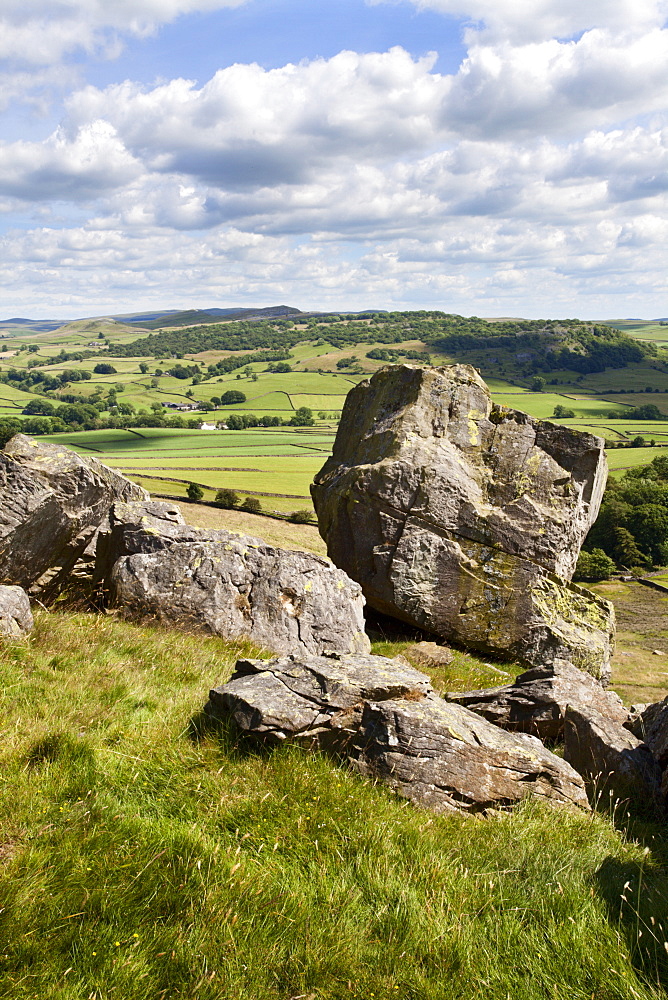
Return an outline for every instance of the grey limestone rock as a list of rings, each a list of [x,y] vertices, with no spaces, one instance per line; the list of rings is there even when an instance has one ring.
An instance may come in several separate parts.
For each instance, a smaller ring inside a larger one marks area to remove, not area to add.
[[[453,657],[453,652],[449,647],[437,644],[433,642],[422,641],[405,648],[402,655],[410,662],[416,666],[434,669],[446,666],[452,663]]]
[[[296,654],[269,660],[238,660],[232,680],[221,687],[212,690],[206,711],[211,715],[223,717],[229,714],[244,733],[268,743],[299,742],[307,746],[336,747],[343,753],[358,730],[365,701],[404,698],[421,699],[433,690],[428,677],[400,661],[372,655],[313,656]]]
[[[206,712],[215,717],[231,717],[244,735],[272,744],[291,741],[330,752],[362,774],[377,778],[401,795],[436,812],[477,812],[510,806],[531,795],[560,804],[588,805],[582,780],[568,764],[545,749],[540,741],[529,735],[507,733],[467,709],[438,699],[425,675],[394,660],[373,656],[340,655],[335,658],[294,655],[270,660],[240,660],[230,682],[211,691]]]
[[[630,728],[634,735],[648,745],[655,759],[664,771],[668,766],[668,697],[660,702],[650,704],[642,707],[642,711],[637,713]]]
[[[522,733],[510,734],[463,707],[431,697],[417,702],[397,701],[365,704],[360,731],[353,748],[357,768],[361,773],[376,777],[410,800],[440,813],[456,810],[475,812],[511,806],[530,796],[560,804],[574,804],[586,808],[588,803],[582,782],[571,766],[548,751],[536,737]]]
[[[596,712],[622,725],[628,724],[629,713],[616,693],[604,690],[590,675],[579,670],[567,661],[556,660],[551,664],[533,668],[519,675],[513,683],[499,687],[465,692],[450,692],[445,695],[446,699],[468,707],[492,722],[508,730],[532,733],[542,740],[556,741],[563,738],[565,713],[569,705],[585,713]]]
[[[80,456],[67,448],[18,434],[9,441],[0,455],[0,582],[21,586],[34,592],[54,593],[68,578],[77,561],[83,554],[115,499],[140,500],[148,497],[144,490],[93,458]]]
[[[371,647],[364,630],[363,608],[364,602],[360,587],[327,560],[304,552],[278,549],[258,539],[224,530],[203,531],[186,525],[172,504],[153,503],[115,504],[110,513],[109,530],[100,540],[96,576],[102,583],[108,603],[126,613],[178,623],[230,638],[246,637],[259,645],[278,652],[297,650],[319,653],[334,650],[365,653]]]
[[[648,746],[617,721],[591,710],[584,711],[569,706],[566,711],[564,727],[565,731],[564,757],[585,780],[596,801],[617,800],[624,802],[630,801],[644,809],[662,814],[664,809],[664,801],[661,789],[661,770]]]
[[[33,630],[33,620],[28,595],[20,586],[0,586],[0,636],[12,638],[19,638]]]
[[[537,665],[565,658],[606,683],[613,644],[614,616],[611,604],[570,582],[582,543],[598,512],[607,474],[603,440],[493,403],[489,391],[473,367],[463,365],[431,369],[402,365],[386,368],[354,388],[347,396],[332,455],[315,479],[312,492],[320,529],[332,560],[360,583],[371,606],[420,628],[473,649]]]

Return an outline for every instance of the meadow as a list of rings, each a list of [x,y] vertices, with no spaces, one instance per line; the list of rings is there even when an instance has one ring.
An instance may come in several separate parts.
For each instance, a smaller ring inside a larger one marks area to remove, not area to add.
[[[94,457],[119,470],[151,492],[184,497],[188,483],[195,482],[204,489],[204,499],[213,501],[217,490],[225,488],[235,490],[242,496],[255,496],[266,509],[284,513],[311,507],[309,485],[331,451],[334,431],[309,428],[248,430],[244,431],[209,431],[151,428],[128,430],[82,432],[49,436],[49,440]]]
[[[87,372],[91,377],[46,394],[55,404],[69,392],[104,407],[106,399],[131,411],[152,413],[155,406],[203,406],[182,416],[187,420],[223,421],[233,413],[276,418],[287,423],[299,407],[311,409],[317,425],[313,428],[286,427],[233,431],[203,432],[191,429],[141,428],[113,431],[86,431],[53,435],[50,439],[86,453],[92,453],[156,493],[183,497],[189,482],[196,482],[210,501],[219,488],[230,488],[245,496],[256,496],[266,509],[285,513],[310,505],[308,485],[331,449],[335,428],[348,391],[385,364],[366,355],[389,345],[377,339],[368,320],[354,321],[369,330],[368,343],[341,346],[328,340],[329,324],[296,320],[295,327],[305,339],[290,348],[289,372],[271,372],[271,363],[255,361],[222,375],[207,368],[234,355],[221,341],[221,347],[173,357],[114,357],[114,347],[137,341],[143,332],[121,322],[88,320],[75,322],[55,331],[25,333],[21,341],[12,341],[5,330],[4,352],[0,355],[0,374],[13,368],[27,372],[36,364],[44,375],[57,376],[68,370]],[[656,448],[668,443],[668,375],[660,358],[649,358],[621,369],[585,375],[558,369],[548,374],[543,392],[531,391],[531,379],[508,351],[469,350],[457,358],[430,347],[408,331],[403,341],[391,345],[395,351],[429,351],[433,363],[461,361],[478,364],[496,402],[550,420],[557,406],[570,408],[576,416],[558,421],[624,445],[639,435]],[[21,417],[21,410],[39,394],[39,385],[28,392],[13,383],[0,383],[0,416]],[[610,450],[611,469],[631,468],[658,452],[654,450]],[[651,403],[667,416],[665,421],[632,421],[621,419],[630,408]],[[246,401],[222,407],[213,401],[231,389],[244,393]],[[197,376],[183,379],[168,373],[178,364],[190,367]],[[116,371],[103,375],[93,370],[102,363],[111,364]],[[638,337],[643,331],[635,326],[628,331]],[[69,357],[84,350],[91,357]]]
[[[207,727],[200,712],[211,687],[226,681],[237,657],[264,653],[247,645],[64,607],[37,610],[35,633],[24,642],[0,644],[0,703],[4,735],[0,750],[0,899],[0,996],[13,1000],[239,1000],[365,1000],[396,997],[402,1000],[562,1000],[660,1000],[668,983],[668,843],[664,826],[634,819],[621,809],[591,814],[527,802],[512,813],[497,811],[486,818],[430,815],[326,758],[289,746],[270,752],[240,744],[232,729]],[[518,670],[513,664],[494,665],[457,650],[453,662],[431,676],[438,691],[495,685]],[[257,524],[282,533],[282,543],[307,542],[314,530],[255,517]],[[245,515],[184,504],[186,513],[221,526]],[[392,657],[407,646],[374,631],[374,652]],[[657,684],[657,659],[650,656],[645,684]]]

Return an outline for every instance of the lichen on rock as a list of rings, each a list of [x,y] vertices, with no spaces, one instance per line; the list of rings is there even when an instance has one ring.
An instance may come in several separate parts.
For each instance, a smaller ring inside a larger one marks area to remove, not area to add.
[[[320,527],[332,560],[361,584],[369,605],[444,638],[488,654],[511,657],[532,665],[565,657],[607,682],[614,632],[612,605],[569,583],[583,541],[598,512],[607,474],[603,440],[493,403],[486,385],[472,367],[464,365],[430,369],[399,364],[383,370],[354,388],[347,398],[331,458],[316,477],[311,489]]]

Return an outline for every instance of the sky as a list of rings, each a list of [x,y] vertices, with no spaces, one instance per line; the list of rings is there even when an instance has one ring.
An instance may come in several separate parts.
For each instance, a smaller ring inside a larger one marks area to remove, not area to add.
[[[603,319],[668,316],[668,0],[0,0],[0,317],[69,318],[162,309],[288,305],[305,310],[436,309],[465,315]]]

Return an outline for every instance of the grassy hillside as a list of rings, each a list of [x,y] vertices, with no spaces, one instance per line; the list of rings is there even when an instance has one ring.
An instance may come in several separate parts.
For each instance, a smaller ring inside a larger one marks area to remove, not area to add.
[[[403,1000],[544,1000],[549,997],[657,1000],[668,976],[664,943],[668,917],[665,832],[662,827],[632,826],[623,814],[615,819],[530,804],[486,819],[431,816],[318,756],[287,748],[268,754],[244,749],[229,732],[204,732],[195,722],[210,687],[228,678],[234,659],[250,649],[211,638],[125,624],[111,616],[39,611],[34,638],[0,648],[2,718],[0,828],[1,944],[0,995],[15,1000],[79,1000],[83,997],[285,1000],[298,997],[339,1000],[399,997]],[[493,675],[475,658],[460,656],[441,684],[460,687],[492,682]]]

